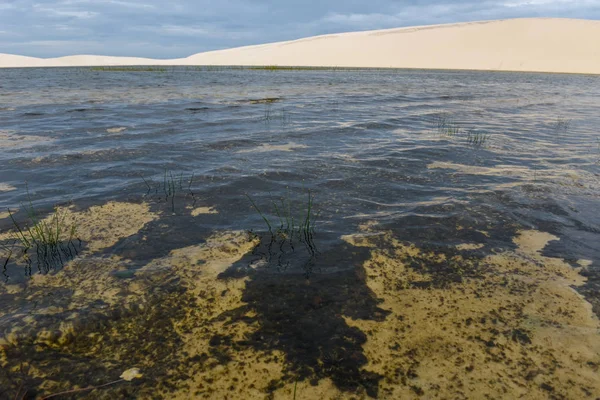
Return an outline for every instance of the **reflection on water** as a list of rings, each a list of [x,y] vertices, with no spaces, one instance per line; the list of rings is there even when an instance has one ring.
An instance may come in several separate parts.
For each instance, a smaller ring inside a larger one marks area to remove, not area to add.
[[[0,264],[3,268],[0,298],[0,398],[36,398],[80,388],[71,396],[93,398],[414,398],[419,397],[478,398],[487,397],[599,398],[600,337],[598,333],[600,234],[600,151],[597,77],[538,74],[410,71],[273,71],[172,69],[163,73],[106,71],[86,69],[1,70],[0,139]],[[63,262],[38,270],[27,255],[7,208],[23,230],[36,226],[27,210],[36,209],[36,221],[49,221],[51,226],[76,225],[81,246]],[[142,376],[126,381],[118,377],[134,367]]]

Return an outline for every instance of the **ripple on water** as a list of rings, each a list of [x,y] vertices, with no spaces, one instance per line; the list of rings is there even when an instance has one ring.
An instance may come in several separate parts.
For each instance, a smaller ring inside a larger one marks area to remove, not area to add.
[[[6,91],[2,101],[19,112],[2,111],[0,205],[13,209],[28,203],[27,190],[13,190],[28,181],[31,200],[45,222],[57,202],[66,224],[76,224],[81,246],[48,274],[36,273],[36,262],[26,280],[27,265],[6,210],[0,210],[0,267],[9,257],[0,286],[0,387],[18,399],[20,387],[33,397],[113,382],[124,372],[139,367],[141,377],[94,390],[91,397],[238,398],[327,398],[498,397],[600,397],[598,322],[592,311],[600,309],[597,286],[600,221],[596,208],[600,187],[600,151],[597,140],[599,86],[590,77],[534,74],[507,74],[437,71],[200,71],[174,68],[161,74],[62,69],[0,71]],[[295,224],[306,215],[306,192],[313,194],[316,229],[307,237],[286,234],[283,202],[292,204]],[[23,226],[28,218],[22,210],[14,215]],[[262,216],[271,220],[274,232],[269,233]],[[177,176],[193,177],[185,188]],[[244,194],[249,194],[261,212],[257,212]],[[31,259],[44,256],[30,249]]]

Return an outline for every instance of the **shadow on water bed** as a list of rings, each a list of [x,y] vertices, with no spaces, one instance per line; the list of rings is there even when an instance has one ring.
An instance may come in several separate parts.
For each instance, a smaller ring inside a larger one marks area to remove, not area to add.
[[[585,280],[563,260],[542,256],[542,252],[555,237],[543,232],[507,229],[512,245],[487,250],[490,231],[470,235],[484,226],[456,227],[460,220],[437,221],[445,238],[455,238],[454,247],[426,245],[438,240],[435,235],[412,235],[410,227],[426,227],[434,222],[425,218],[405,219],[401,229],[391,230],[376,223],[363,224],[356,234],[344,236],[342,242],[322,249],[316,257],[300,245],[294,254],[299,261],[283,270],[277,268],[277,247],[267,252],[272,235],[237,232],[210,233],[198,243],[155,253],[152,259],[133,261],[118,243],[141,240],[144,230],[162,220],[145,204],[111,203],[76,212],[88,247],[56,274],[36,275],[26,284],[3,285],[0,298],[4,307],[0,312],[0,364],[0,398],[35,398],[62,391],[99,386],[116,380],[127,369],[139,368],[143,376],[130,382],[123,381],[76,395],[89,398],[211,398],[223,396],[254,398],[289,398],[296,388],[300,398],[414,398],[424,395],[448,395],[456,398],[491,396],[500,391],[514,398],[530,392],[539,398],[550,392],[564,398],[571,390],[584,395],[600,394],[597,378],[600,349],[595,316],[571,286],[581,286]],[[312,260],[311,274],[307,275],[302,260]],[[196,218],[212,218],[209,213]]]
[[[379,376],[361,369],[368,362],[360,350],[367,338],[363,332],[346,324],[344,317],[382,320],[387,313],[377,307],[377,301],[369,292],[360,273],[360,263],[369,255],[361,249],[354,250],[346,243],[315,262],[319,271],[342,264],[345,271],[328,274],[314,274],[308,281],[305,274],[281,274],[268,269],[250,270],[247,277],[226,278],[231,271],[247,270],[248,263],[257,260],[251,250],[260,244],[256,235],[233,233],[209,237],[205,243],[172,251],[169,255],[150,261],[132,274],[119,274],[127,270],[129,261],[116,256],[97,256],[88,252],[54,275],[38,275],[26,286],[12,286],[2,294],[2,300],[11,306],[2,313],[4,333],[0,348],[3,367],[0,380],[5,391],[0,396],[11,397],[22,392],[26,398],[77,388],[98,386],[111,381],[121,372],[133,367],[141,368],[144,377],[129,384],[120,384],[92,391],[92,398],[138,397],[148,393],[184,391],[194,376],[203,376],[210,385],[216,366],[230,367],[241,355],[255,360],[249,363],[238,361],[243,373],[239,390],[250,384],[258,393],[271,393],[290,382],[309,380],[315,385],[327,376],[341,389],[376,396]],[[271,374],[260,380],[245,371],[261,364],[283,368],[280,374]],[[220,392],[219,387],[202,389],[202,384],[194,389],[197,396],[209,397]],[[99,243],[108,244],[106,239],[96,236],[89,247],[100,249]],[[283,352],[283,360],[278,362],[276,352]],[[243,340],[235,335],[241,330],[245,332]]]
[[[321,378],[329,378],[340,390],[358,393],[362,391],[373,397],[377,397],[379,380],[383,377],[363,369],[368,362],[361,348],[367,340],[367,334],[347,324],[345,318],[382,321],[388,312],[378,307],[378,300],[365,284],[365,275],[362,264],[369,254],[365,251],[345,244],[332,249],[316,258],[314,262],[314,271],[320,271],[307,278],[304,273],[282,274],[266,269],[256,271],[248,268],[254,261],[254,256],[246,257],[218,277],[223,280],[239,278],[239,270],[248,271],[249,278],[246,282],[242,300],[245,304],[237,309],[228,311],[219,316],[229,324],[242,323],[259,328],[241,340],[220,334],[214,336],[210,343],[225,352],[242,348],[250,348],[261,351],[281,351],[284,356],[284,375],[280,381],[273,381],[268,390],[280,389],[286,382],[294,382],[308,380],[316,386]],[[327,272],[328,268],[339,272]]]

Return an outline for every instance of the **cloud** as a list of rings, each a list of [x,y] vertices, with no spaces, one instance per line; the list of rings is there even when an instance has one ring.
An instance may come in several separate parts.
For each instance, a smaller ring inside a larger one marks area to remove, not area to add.
[[[533,6],[537,7],[540,6],[559,7],[561,8],[567,6],[586,7],[598,5],[598,1],[596,0],[545,0],[527,0],[525,1],[515,1],[503,3],[504,6],[509,7],[529,7]]]
[[[156,5],[137,2],[129,1],[109,0],[105,0],[104,3],[120,7],[138,9],[156,9],[157,7]],[[94,3],[89,0],[75,0],[76,2],[85,3]]]
[[[397,15],[390,15],[374,13],[364,14],[346,14],[332,13],[323,18],[322,21],[326,23],[330,23],[342,25],[346,25],[358,27],[383,26],[393,25],[405,22],[402,17]]]
[[[231,39],[235,40],[244,39],[252,38],[252,33],[248,32],[229,30],[223,30],[216,26],[207,25],[202,27],[198,26],[176,25],[162,25],[159,29],[163,34],[168,35],[201,38],[210,38]],[[149,27],[147,30],[155,31],[155,27]]]
[[[0,27],[4,33],[0,33],[0,52],[46,57],[83,53],[93,53],[107,55],[124,55],[161,58],[184,57],[198,52],[261,43],[296,39],[314,35],[350,31],[480,20],[540,16],[600,19],[600,0],[471,0],[459,1],[437,0],[305,0],[218,0],[107,0],[0,0]]]
[[[75,11],[55,9],[50,8],[42,7],[36,5],[33,10],[36,12],[43,13],[49,17],[57,17],[59,18],[64,17],[73,18],[86,19],[95,17],[99,13],[87,11]]]

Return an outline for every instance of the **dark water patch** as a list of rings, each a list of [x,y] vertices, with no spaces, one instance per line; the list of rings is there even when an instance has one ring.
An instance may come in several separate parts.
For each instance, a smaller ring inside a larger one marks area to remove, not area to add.
[[[592,309],[596,316],[600,317],[600,262],[597,257],[592,264],[584,268],[584,270],[580,273],[587,278],[587,282],[582,286],[577,287],[577,291],[583,295],[588,302],[592,305]]]
[[[204,215],[202,219],[195,219],[190,216],[190,210],[185,207],[189,205],[194,201],[188,201],[184,198],[177,198],[175,202],[175,213],[172,212],[172,204],[170,200],[163,200],[162,203],[157,203],[154,208],[168,214],[160,219],[147,224],[137,233],[129,237],[121,239],[115,244],[102,252],[105,256],[116,255],[131,261],[135,266],[140,267],[155,259],[165,257],[173,250],[193,245],[204,243],[206,238],[211,234],[215,226],[222,224],[223,217],[218,214]]]
[[[363,129],[384,130],[390,130],[394,129],[398,126],[393,124],[388,123],[374,122],[370,122],[366,123],[363,123],[355,125],[356,128]]]
[[[558,104],[554,102],[536,102],[534,103],[522,104],[520,107],[523,109],[541,107],[550,107],[555,106]]]
[[[18,166],[28,167],[30,169],[40,166],[47,168],[50,167],[62,167],[63,172],[65,166],[76,166],[81,167],[81,164],[106,163],[116,163],[129,160],[133,157],[139,157],[146,154],[144,150],[133,148],[122,148],[104,149],[98,148],[95,150],[91,150],[74,153],[68,152],[62,149],[51,155],[32,158],[15,159],[13,162]],[[46,171],[52,171],[50,168]]]
[[[185,110],[194,113],[205,112],[211,108],[209,107],[187,107],[189,108],[185,108]]]
[[[240,100],[239,103],[260,104],[270,104],[278,102],[282,100],[282,98],[276,97],[270,97],[268,98],[258,99]]]
[[[473,243],[481,245],[480,253],[490,253],[510,250],[514,250],[516,246],[512,241],[518,231],[526,227],[517,218],[508,213],[495,209],[492,205],[484,203],[472,208],[464,204],[458,203],[444,205],[421,206],[417,208],[409,215],[399,217],[396,223],[388,223],[384,221],[380,224],[380,229],[391,231],[398,240],[405,243],[411,243],[420,248],[428,248],[433,247],[454,249],[448,251],[455,252],[454,245],[462,243]]]
[[[442,95],[438,97],[442,100],[452,100],[465,101],[474,100],[475,98],[475,96],[469,95],[449,95],[445,94],[447,95]]]
[[[73,108],[75,109],[70,109],[65,112],[70,113],[79,113],[96,112],[103,111],[103,109],[99,108]]]
[[[236,138],[232,139],[226,139],[211,143],[204,144],[203,147],[209,150],[215,150],[222,151],[255,146],[259,144],[255,141],[250,139],[240,138]]]

